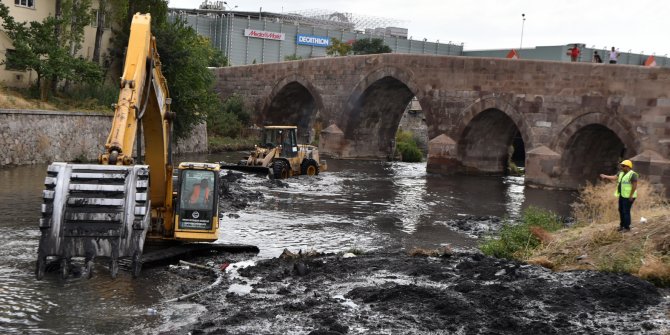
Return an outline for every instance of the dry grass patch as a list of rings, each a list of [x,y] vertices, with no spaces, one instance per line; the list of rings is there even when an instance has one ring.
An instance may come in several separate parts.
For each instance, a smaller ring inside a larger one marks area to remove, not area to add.
[[[25,110],[29,109],[52,110],[56,109],[52,104],[39,101],[40,100],[26,98],[25,96],[16,90],[8,88],[0,84],[0,109],[21,109]]]
[[[578,223],[575,227],[561,230],[552,234],[552,241],[544,244],[530,255],[527,260],[545,259],[557,270],[590,269],[594,270],[630,273],[664,286],[670,285],[670,209],[660,190],[654,190],[646,181],[640,180],[637,199],[633,206],[631,232],[618,233],[619,219],[617,205],[617,199],[611,194],[614,187],[611,183],[605,184],[589,185],[581,192],[579,203],[573,206],[575,217]],[[640,217],[646,217],[647,223],[640,223]]]
[[[581,192],[576,202],[572,206],[573,216],[580,224],[605,224],[619,220],[618,206],[618,202],[614,194],[616,184],[612,182],[604,182],[593,185],[589,183]],[[631,214],[633,218],[633,223],[638,222],[641,216],[649,216],[654,213],[660,208],[668,205],[668,201],[664,196],[664,190],[656,189],[644,179],[639,181],[637,190],[638,198],[635,202],[632,208]]]
[[[544,256],[541,256],[537,257],[531,258],[526,261],[527,263],[542,266],[549,269],[555,269],[556,266],[548,257]]]

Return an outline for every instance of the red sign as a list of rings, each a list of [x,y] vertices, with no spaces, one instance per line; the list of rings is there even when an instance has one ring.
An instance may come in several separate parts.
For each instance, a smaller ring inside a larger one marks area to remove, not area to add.
[[[276,40],[284,40],[285,38],[285,34],[283,33],[279,33],[268,31],[263,31],[252,29],[245,29],[244,34],[244,36],[258,38]]]

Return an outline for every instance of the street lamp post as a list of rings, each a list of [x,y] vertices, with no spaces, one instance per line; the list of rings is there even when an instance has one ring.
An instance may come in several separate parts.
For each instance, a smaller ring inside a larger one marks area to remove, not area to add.
[[[524,27],[526,18],[524,13],[522,13],[522,23],[521,36],[519,52],[522,48],[523,40]]]

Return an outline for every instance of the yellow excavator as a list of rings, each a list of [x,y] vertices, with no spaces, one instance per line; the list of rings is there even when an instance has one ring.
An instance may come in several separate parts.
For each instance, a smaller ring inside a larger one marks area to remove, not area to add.
[[[39,226],[41,231],[36,266],[36,278],[42,279],[50,256],[60,263],[61,276],[67,277],[72,257],[84,257],[87,274],[92,274],[93,260],[97,257],[109,258],[111,277],[116,277],[119,267],[119,258],[131,259],[131,272],[134,277],[140,274],[145,239],[153,241],[211,242],[218,239],[218,201],[220,184],[218,164],[187,162],[174,167],[172,157],[172,125],[176,115],[170,109],[171,102],[166,81],[162,74],[155,40],[150,31],[150,14],[137,14],[133,17],[118,101],[104,153],[100,155],[98,164],[74,164],[55,162],[48,167]],[[142,136],[145,144],[145,162],[139,165],[133,157],[134,151],[138,161],[142,156]],[[177,172],[176,185],[173,185],[173,171]]]

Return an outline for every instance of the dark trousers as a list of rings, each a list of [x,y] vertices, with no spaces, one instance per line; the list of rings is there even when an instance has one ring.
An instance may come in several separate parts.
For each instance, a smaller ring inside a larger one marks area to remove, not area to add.
[[[631,221],[631,216],[630,211],[634,200],[632,201],[627,198],[619,197],[619,205],[618,203],[620,218],[620,228],[630,229]]]

